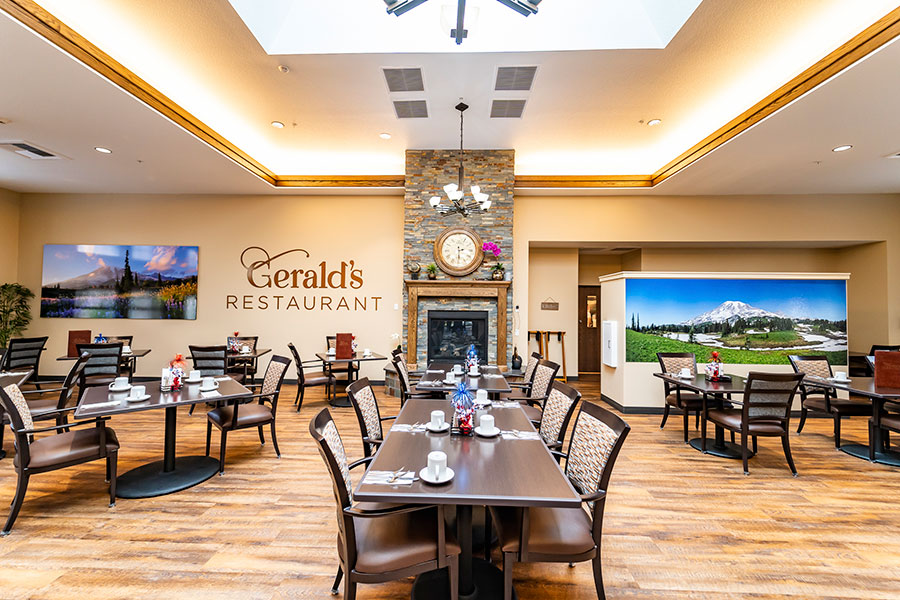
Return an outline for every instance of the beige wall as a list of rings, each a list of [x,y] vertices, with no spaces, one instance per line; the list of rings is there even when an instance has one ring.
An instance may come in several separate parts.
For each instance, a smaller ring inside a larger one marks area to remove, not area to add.
[[[576,376],[578,372],[578,298],[579,258],[577,249],[531,248],[529,256],[529,279],[530,283],[528,299],[529,316],[526,327],[530,330],[553,331],[564,331],[566,346],[566,371],[568,375]],[[550,360],[562,364],[562,349],[555,336],[551,336],[546,357]],[[559,311],[540,310],[541,303],[551,297],[559,303]],[[537,350],[536,344],[533,340],[528,352]]]
[[[623,270],[621,258],[617,255],[601,255],[581,254],[579,257],[579,285],[598,285],[598,279],[600,276],[618,272]]]
[[[9,283],[17,281],[17,270],[19,235],[19,224],[21,201],[20,195],[16,193],[0,188],[0,283]]]
[[[884,276],[888,269],[887,242],[880,242],[836,250],[834,254],[835,258],[836,271],[852,273],[848,286],[848,328],[851,334],[848,339],[850,351],[867,352],[873,344],[883,344],[888,343],[885,332],[889,331],[889,300],[888,281]],[[896,306],[899,300],[895,294],[893,302]],[[893,344],[898,342],[895,336]]]
[[[48,357],[41,365],[47,374],[63,374],[67,366],[52,359],[64,353],[68,330],[84,328],[109,335],[134,334],[134,347],[150,347],[153,353],[139,361],[139,375],[158,375],[161,367],[177,352],[186,352],[188,344],[222,344],[231,331],[260,336],[260,345],[287,356],[286,344],[292,340],[307,358],[324,349],[326,333],[354,332],[360,345],[386,355],[398,343],[389,336],[401,330],[400,310],[394,311],[394,303],[401,303],[402,198],[393,196],[339,197],[264,196],[260,197],[214,196],[95,196],[29,195],[22,207],[19,264],[20,281],[38,291],[41,283],[42,246],[47,243],[77,243],[199,245],[198,318],[194,321],[58,319],[37,318],[38,304],[30,334],[50,335]],[[274,264],[288,268],[315,267],[324,259],[329,270],[340,267],[340,262],[352,260],[363,272],[363,286],[357,290],[257,289],[251,286],[241,262],[241,252],[248,246],[262,246],[272,255],[299,247],[312,254],[308,259],[295,253],[278,259]],[[353,296],[367,297],[367,311],[319,309],[313,310],[275,310],[274,295],[297,296],[300,308],[304,297],[332,296],[334,307],[344,295],[354,307]],[[228,293],[242,297],[266,295],[271,308],[247,310],[225,307]],[[364,365],[362,375],[381,380],[385,362]],[[380,297],[377,312],[372,297]]]
[[[834,249],[782,248],[646,248],[642,250],[641,271],[667,271],[790,272],[824,272],[835,271]]]

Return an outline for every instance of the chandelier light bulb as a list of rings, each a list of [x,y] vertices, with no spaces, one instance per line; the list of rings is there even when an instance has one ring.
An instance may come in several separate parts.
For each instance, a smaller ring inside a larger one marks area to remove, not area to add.
[[[480,186],[476,185],[472,185],[470,189],[473,196],[477,198],[480,193]]]
[[[429,201],[431,206],[431,207],[435,208],[440,205],[441,201],[441,200],[440,196],[432,196]]]
[[[492,201],[489,199],[484,201],[481,205],[482,210],[487,210],[491,207]]]
[[[455,183],[451,183],[446,185],[443,187],[444,192],[448,194],[449,195],[457,191],[459,186]]]
[[[458,201],[462,198],[464,194],[462,191],[458,190],[457,191],[449,192],[448,195],[449,198],[454,201]]]

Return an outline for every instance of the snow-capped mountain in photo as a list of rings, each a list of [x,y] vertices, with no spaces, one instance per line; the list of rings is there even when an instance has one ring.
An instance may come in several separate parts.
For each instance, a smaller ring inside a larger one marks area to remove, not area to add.
[[[715,308],[682,323],[684,325],[697,325],[710,322],[717,323],[728,322],[732,324],[739,318],[746,320],[753,318],[764,317],[783,317],[783,315],[755,307],[741,301],[728,300],[724,302]]]

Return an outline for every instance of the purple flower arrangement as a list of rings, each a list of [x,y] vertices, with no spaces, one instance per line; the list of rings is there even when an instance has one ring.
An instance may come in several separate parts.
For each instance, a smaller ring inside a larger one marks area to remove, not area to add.
[[[498,259],[501,254],[501,248],[496,243],[490,242],[484,242],[483,247],[483,252],[493,254],[494,257]]]

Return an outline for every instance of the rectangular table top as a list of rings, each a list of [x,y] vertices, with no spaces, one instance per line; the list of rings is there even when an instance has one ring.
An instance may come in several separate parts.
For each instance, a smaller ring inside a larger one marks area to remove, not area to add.
[[[375,353],[367,355],[357,351],[351,358],[336,358],[335,355],[330,355],[324,352],[314,354],[316,357],[326,363],[341,363],[358,362],[378,360],[386,360],[386,356]]]
[[[900,388],[888,388],[875,386],[873,377],[854,377],[847,382],[838,382],[832,379],[826,379],[808,376],[804,379],[804,383],[808,380],[814,384],[839,390],[843,390],[870,398],[877,398],[889,400],[895,400],[900,399]]]
[[[226,351],[226,359],[253,358],[258,358],[272,351],[271,349],[267,348],[255,348],[257,349],[247,352],[238,352]]]
[[[122,358],[140,358],[145,356],[151,352],[151,349],[134,349],[129,353],[122,353]],[[60,356],[55,360],[62,361],[66,361],[68,360],[73,361],[78,359],[78,356]]]
[[[423,392],[437,391],[442,392],[447,392],[455,390],[458,383],[464,381],[470,389],[475,390],[483,389],[491,393],[500,393],[512,391],[509,384],[498,367],[493,365],[480,366],[481,376],[475,377],[469,376],[468,373],[456,375],[454,384],[448,385],[443,381],[447,372],[452,371],[453,363],[435,362],[429,366],[416,386],[416,391]]]
[[[20,371],[4,372],[0,371],[0,387],[5,387],[14,384],[20,386],[33,372],[33,370],[28,370]]]
[[[149,399],[141,402],[128,402],[127,397],[129,392],[111,392],[106,386],[89,387],[79,402],[74,415],[78,419],[142,411],[207,402],[213,402],[253,394],[249,389],[229,377],[221,380],[218,387],[219,397],[206,398],[202,396],[200,391],[201,383],[191,384],[185,383],[179,391],[160,392],[160,381],[135,384],[145,386]]]
[[[691,379],[684,379],[672,374],[666,373],[654,373],[654,376],[667,381],[672,384],[700,393],[713,394],[740,394],[744,393],[746,381],[746,377],[735,375],[729,375],[731,381],[720,381],[716,382],[707,380],[705,374],[698,374]]]
[[[373,470],[395,471],[403,467],[417,473],[427,465],[427,453],[439,450],[447,454],[449,467],[455,471],[454,480],[442,485],[432,485],[420,480],[408,485],[370,484],[359,483],[354,494],[354,500],[398,503],[509,506],[541,506],[572,507],[581,506],[580,497],[542,441],[536,440],[453,436],[448,433],[389,431],[369,468]],[[413,399],[407,401],[395,422],[399,424],[412,424],[430,421],[431,410],[444,409],[446,421],[452,417],[453,409],[448,400]],[[534,431],[532,425],[519,406],[507,408],[492,407],[489,412],[495,419],[495,425],[503,430]]]

